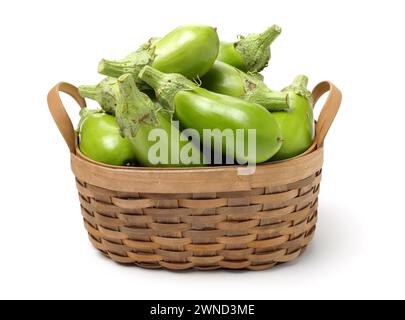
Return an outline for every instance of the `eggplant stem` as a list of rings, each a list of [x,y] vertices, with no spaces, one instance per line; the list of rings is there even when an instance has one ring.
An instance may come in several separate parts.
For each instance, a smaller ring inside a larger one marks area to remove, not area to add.
[[[297,76],[296,76],[292,84],[293,87],[296,87],[307,88],[308,84],[308,77],[305,75],[299,75]]]
[[[257,39],[258,43],[264,47],[269,47],[274,41],[281,33],[282,29],[277,25],[273,25],[265,31],[257,36]]]
[[[135,63],[118,61],[114,61],[110,60],[102,59],[99,64],[98,68],[98,72],[105,75],[118,78],[119,77],[124,74],[128,74],[128,73],[136,77],[141,69],[142,69],[144,65],[140,65]]]
[[[199,86],[194,82],[179,74],[171,73],[173,74],[167,74],[160,71],[154,68],[149,66],[145,66],[139,74],[139,78],[150,86],[154,89],[157,97],[162,104],[164,108],[170,112],[174,113],[174,98],[176,94],[180,91],[185,90],[193,90]]]
[[[81,85],[78,87],[80,95],[84,98],[87,98],[92,99],[98,101],[98,95],[100,94],[100,90],[97,85]]]
[[[151,99],[145,94],[138,89],[131,74],[123,74],[118,80],[119,93],[121,97],[117,107],[116,118],[119,125],[124,136],[133,137],[137,134],[140,124],[145,123],[156,125],[157,122],[154,105]]]
[[[245,64],[248,71],[255,72],[259,72],[267,66],[269,61],[271,57],[271,53],[270,46],[275,39],[279,36],[281,32],[281,28],[277,25],[273,25],[262,33],[258,34],[250,34],[245,37],[241,37],[239,41],[235,43],[235,49],[241,56]]]

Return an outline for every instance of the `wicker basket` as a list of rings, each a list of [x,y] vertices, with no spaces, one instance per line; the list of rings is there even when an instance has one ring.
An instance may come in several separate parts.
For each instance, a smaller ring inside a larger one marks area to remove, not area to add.
[[[75,175],[84,223],[92,244],[105,255],[117,262],[151,268],[213,270],[218,268],[261,270],[295,259],[302,254],[313,237],[317,220],[318,195],[323,161],[323,142],[341,103],[341,93],[331,82],[323,82],[316,86],[313,92],[315,103],[323,93],[330,92],[316,125],[316,140],[313,146],[301,156],[281,162],[259,165],[254,175],[244,176],[237,175],[237,166],[193,169],[163,169],[114,167],[94,162],[82,155],[77,147],[77,137],[59,95],[61,91],[73,97],[82,108],[86,105],[75,87],[66,83],[59,83],[48,94],[48,104],[52,115],[70,150],[72,169]]]

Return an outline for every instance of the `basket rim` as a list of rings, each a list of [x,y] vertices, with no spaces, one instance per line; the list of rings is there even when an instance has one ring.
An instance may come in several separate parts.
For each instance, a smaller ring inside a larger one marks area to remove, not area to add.
[[[240,175],[239,166],[226,166],[199,168],[183,168],[179,169],[142,167],[108,167],[86,160],[75,154],[71,153],[71,168],[78,182],[87,184],[118,192],[169,193],[205,193],[247,191],[255,188],[272,187],[290,184],[307,178],[321,170],[323,163],[323,146],[305,155],[281,162],[258,165],[253,173]]]
[[[174,172],[172,171],[183,172],[199,172],[216,171],[220,171],[226,169],[234,170],[240,168],[247,167],[244,165],[228,165],[212,166],[190,167],[157,167],[135,166],[119,166],[106,164],[93,160],[86,156],[80,151],[79,144],[79,138],[76,133],[75,146],[75,153],[71,153],[71,157],[75,156],[92,164],[93,165],[105,168],[116,170],[146,171],[155,171],[160,172],[167,171]],[[255,167],[262,167],[267,166],[278,165],[292,161],[301,158],[310,154],[320,149],[323,149],[323,147],[317,147],[317,142],[315,136],[313,143],[307,150],[300,154],[296,156],[283,160],[271,162],[258,163]]]

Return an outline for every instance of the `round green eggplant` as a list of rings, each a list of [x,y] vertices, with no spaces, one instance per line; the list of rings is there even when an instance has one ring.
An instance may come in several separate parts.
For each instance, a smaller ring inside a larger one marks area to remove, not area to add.
[[[212,130],[218,129],[223,133],[226,129],[231,130],[236,140],[235,144],[222,143],[222,152],[225,156],[232,152],[233,159],[241,163],[251,162],[259,163],[267,161],[280,149],[282,142],[281,130],[273,115],[260,105],[229,96],[214,93],[199,87],[193,82],[178,74],[165,74],[148,66],[143,69],[139,75],[142,80],[155,89],[156,95],[164,107],[173,112],[175,116],[185,128],[195,129],[199,133],[200,137],[204,137],[204,130],[208,129]],[[247,155],[234,146],[238,143],[248,150],[248,129],[256,129],[256,153]],[[237,129],[243,129],[243,136],[237,135]]]
[[[119,127],[114,117],[101,111],[94,110],[82,109],[81,112],[81,120],[79,126],[79,148],[84,155],[95,161],[111,165],[122,166],[134,162],[135,156],[131,144],[129,140],[121,136]]]
[[[217,59],[233,66],[245,72],[259,72],[267,66],[271,57],[271,53],[270,46],[274,40],[278,37],[281,32],[281,27],[274,25],[260,34],[250,34],[245,37],[241,36],[239,40],[235,43],[223,42],[220,45],[219,51]]]
[[[292,85],[283,90],[284,92],[288,92],[290,110],[281,112],[273,112],[273,114],[280,126],[284,140],[282,146],[276,155],[271,160],[284,160],[298,155],[306,151],[313,143],[315,135],[315,127],[312,102],[311,94],[307,89],[308,77],[301,75],[296,77]]]

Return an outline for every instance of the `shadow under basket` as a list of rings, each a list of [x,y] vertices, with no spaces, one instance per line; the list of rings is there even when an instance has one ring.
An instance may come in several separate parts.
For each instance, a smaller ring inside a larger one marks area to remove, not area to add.
[[[75,175],[84,223],[92,244],[105,255],[117,262],[149,268],[163,268],[173,270],[190,269],[211,270],[220,268],[262,270],[293,260],[300,256],[314,236],[318,214],[317,210],[323,160],[323,142],[339,108],[342,94],[332,83],[325,81],[317,85],[313,91],[314,103],[325,93],[329,93],[316,125],[316,138],[312,147],[300,156],[284,161],[258,165],[253,175],[238,175],[238,166],[185,169],[164,169],[108,166],[89,160],[80,153],[72,123],[60,98],[60,92],[64,92],[73,97],[82,108],[86,106],[85,100],[80,96],[76,87],[67,83],[59,83],[48,93],[48,104],[52,115],[70,150],[72,169]]]

